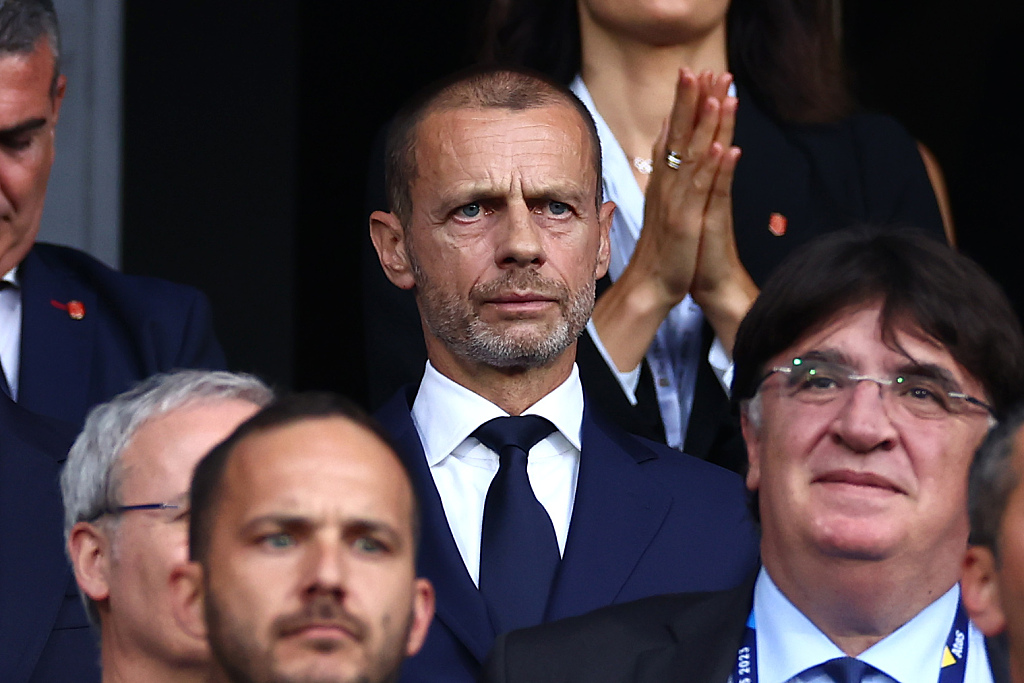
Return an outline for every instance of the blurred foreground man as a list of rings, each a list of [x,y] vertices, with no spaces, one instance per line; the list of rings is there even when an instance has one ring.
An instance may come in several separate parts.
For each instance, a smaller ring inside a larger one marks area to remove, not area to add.
[[[1014,683],[1024,683],[1024,488],[1020,484],[1024,469],[1024,408],[1018,406],[1011,416],[992,431],[977,453],[970,472],[969,493],[971,536],[962,582],[965,605],[971,618],[987,636],[1008,638],[1011,679]]]
[[[193,370],[157,375],[93,410],[72,449],[61,479],[65,506],[65,531],[68,551],[88,613],[99,630],[104,682],[201,683],[208,677],[210,656],[206,642],[182,630],[176,623],[170,601],[171,570],[187,560],[188,487],[197,461],[272,398],[269,388],[252,376]]]
[[[796,252],[774,274],[742,324],[736,342],[734,396],[739,400],[749,459],[748,487],[756,494],[762,525],[761,570],[752,583],[733,591],[652,598],[545,627],[514,633],[499,641],[488,669],[491,681],[660,681],[795,683],[988,682],[1005,671],[1005,661],[988,655],[985,638],[967,618],[958,583],[968,538],[967,473],[972,456],[990,424],[1024,393],[1024,346],[1019,323],[1001,291],[973,262],[918,234],[835,233]]]
[[[593,310],[596,280],[607,272],[612,202],[602,202],[599,144],[593,122],[583,105],[565,88],[529,74],[501,69],[465,72],[432,89],[397,118],[389,134],[387,179],[393,213],[373,212],[369,228],[385,274],[396,286],[415,291],[429,356],[421,384],[400,392],[376,414],[395,439],[424,501],[424,537],[418,566],[438,592],[438,616],[422,651],[406,665],[404,681],[475,682],[497,634],[650,595],[687,590],[723,589],[740,583],[756,566],[756,539],[739,476],[669,448],[628,435],[596,415],[586,401],[575,362],[577,341]],[[709,220],[728,221],[732,157],[725,158],[712,121],[692,143],[701,188],[716,191],[707,202]]]
[[[324,393],[286,397],[259,412],[197,466],[191,489],[190,564],[181,567],[174,577],[180,622],[198,636],[207,632],[215,663],[211,681],[238,683],[386,683],[396,680],[402,660],[420,649],[433,615],[433,590],[428,580],[416,578],[414,563],[418,534],[417,501],[404,468],[378,427],[348,402]]]

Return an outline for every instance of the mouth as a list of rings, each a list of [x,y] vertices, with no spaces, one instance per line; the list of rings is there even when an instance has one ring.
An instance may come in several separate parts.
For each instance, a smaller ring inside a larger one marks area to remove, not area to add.
[[[281,636],[285,638],[295,637],[307,640],[326,641],[357,641],[362,637],[349,625],[343,622],[327,620],[314,620],[289,625],[287,629],[282,629]]]
[[[549,295],[533,292],[508,292],[492,296],[484,300],[484,304],[495,308],[503,312],[513,314],[526,314],[543,311],[552,305],[557,305],[557,299]]]
[[[891,493],[905,495],[906,491],[885,477],[871,472],[861,472],[850,470],[833,470],[813,478],[813,483],[837,488],[841,487],[847,490],[858,490],[867,492]]]

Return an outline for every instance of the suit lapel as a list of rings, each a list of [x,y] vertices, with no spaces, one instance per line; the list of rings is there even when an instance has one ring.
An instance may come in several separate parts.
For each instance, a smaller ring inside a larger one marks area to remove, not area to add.
[[[753,586],[757,575],[755,571],[744,583],[732,589],[716,592],[692,593],[678,596],[682,606],[665,626],[675,642],[670,646],[653,648],[638,655],[632,680],[639,682],[683,682],[697,681],[713,683],[725,683],[730,675],[745,631],[746,622],[752,606]]]
[[[481,595],[470,577],[450,531],[441,501],[429,470],[418,434],[412,421],[409,407],[413,392],[402,391],[378,412],[377,417],[390,433],[409,469],[421,500],[422,530],[418,561],[420,575],[430,579],[436,590],[436,620],[440,621],[482,662],[490,650],[496,636]]]
[[[0,658],[7,676],[4,680],[27,681],[46,643],[70,580],[70,572],[65,559],[62,542],[62,507],[58,490],[59,468],[69,444],[68,440],[43,432],[40,441],[51,453],[21,439],[17,432],[24,432],[30,417],[5,396],[0,396],[0,426],[4,439],[0,451]],[[19,428],[11,427],[11,420],[19,420]]]
[[[628,448],[618,440],[626,435],[608,431],[587,409],[584,414],[580,467],[572,517],[564,555],[547,610],[547,620],[580,614],[613,603],[630,576],[640,557],[656,535],[672,503],[672,494],[640,472],[639,461],[658,456],[646,449],[640,450],[640,442],[631,442]]]
[[[22,335],[19,380],[19,403],[33,412],[52,416],[77,425],[88,404],[89,377],[97,316],[89,314],[96,311],[94,291],[79,286],[70,278],[53,270],[32,250],[24,261],[20,272],[22,292]],[[69,301],[79,301],[84,305],[85,315],[81,320],[74,320],[67,311],[57,307],[52,302],[66,305]]]

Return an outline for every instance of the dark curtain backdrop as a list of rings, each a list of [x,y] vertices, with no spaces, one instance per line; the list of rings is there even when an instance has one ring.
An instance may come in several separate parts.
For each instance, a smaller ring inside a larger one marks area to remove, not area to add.
[[[186,13],[180,4],[129,0],[126,11],[123,263],[126,271],[158,275],[202,287],[214,302],[218,332],[233,368],[258,372],[283,387],[336,389],[363,400],[366,395],[358,285],[359,238],[366,229],[364,198],[371,141],[408,92],[468,62],[478,28],[478,3],[465,0],[438,2],[386,0],[364,3],[275,3],[234,0],[206,0],[200,14]],[[946,0],[845,0],[845,43],[858,95],[869,107],[895,114],[940,159],[949,182],[961,248],[979,260],[1006,288],[1020,310],[1024,310],[1024,295],[1017,255],[1016,201],[1024,175],[1020,165],[1024,144],[1015,101],[1021,72],[1021,9],[1009,0],[977,0],[967,5]]]

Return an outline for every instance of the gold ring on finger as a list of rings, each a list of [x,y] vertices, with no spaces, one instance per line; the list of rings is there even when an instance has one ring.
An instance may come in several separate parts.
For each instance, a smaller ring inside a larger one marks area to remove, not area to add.
[[[669,168],[673,170],[678,170],[680,167],[683,160],[681,156],[678,152],[671,150],[667,150],[665,161]]]

